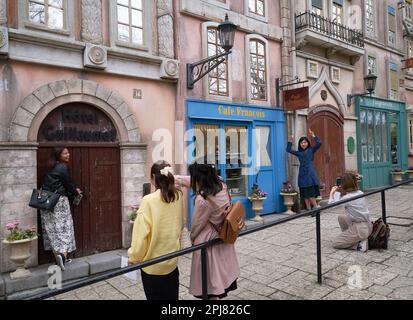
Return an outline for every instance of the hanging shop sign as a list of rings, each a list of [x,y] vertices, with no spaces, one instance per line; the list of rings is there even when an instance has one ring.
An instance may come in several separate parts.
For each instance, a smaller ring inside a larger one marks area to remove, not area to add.
[[[303,87],[301,88],[300,88],[288,90],[283,91],[284,109],[289,110],[305,109],[309,107],[309,87]]]

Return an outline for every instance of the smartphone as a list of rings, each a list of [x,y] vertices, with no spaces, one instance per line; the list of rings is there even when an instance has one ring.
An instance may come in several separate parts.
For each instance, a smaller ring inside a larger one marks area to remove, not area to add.
[[[77,206],[79,205],[81,200],[83,196],[83,193],[78,193],[75,197],[73,201],[73,203],[76,207]]]
[[[336,178],[336,186],[341,186],[342,180],[342,178]]]

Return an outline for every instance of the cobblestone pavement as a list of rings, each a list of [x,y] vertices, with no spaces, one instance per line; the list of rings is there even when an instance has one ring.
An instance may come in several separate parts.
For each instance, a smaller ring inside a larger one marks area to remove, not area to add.
[[[316,283],[316,261],[315,218],[305,217],[239,238],[236,243],[236,248],[242,273],[238,281],[238,290],[231,292],[226,299],[243,300],[310,299],[413,299],[413,186],[407,186],[386,191],[387,214],[391,229],[389,249],[381,251],[371,250],[365,253],[347,250],[336,250],[331,247],[332,239],[340,232],[336,215],[344,209],[338,208],[324,212],[321,217],[322,251],[322,262],[323,282],[321,286]],[[141,300],[145,299],[139,273],[135,282],[124,275],[51,298],[52,299],[78,299],[82,300],[95,299],[126,299]],[[188,292],[191,256],[187,255],[179,259],[180,281],[180,300],[195,300]],[[367,198],[371,211],[371,220],[381,216],[380,194]],[[266,216],[266,220],[275,218]],[[285,215],[276,215],[277,218]]]

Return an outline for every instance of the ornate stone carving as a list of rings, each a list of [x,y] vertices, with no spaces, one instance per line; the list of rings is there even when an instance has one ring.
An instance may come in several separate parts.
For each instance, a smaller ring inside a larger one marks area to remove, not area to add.
[[[104,63],[106,54],[104,50],[100,47],[96,46],[94,46],[89,50],[88,55],[89,57],[92,62],[99,65],[103,63]]]
[[[337,48],[333,48],[335,47],[331,48],[328,48],[326,51],[326,57],[329,58],[333,57],[336,53],[337,52]]]
[[[164,15],[158,19],[158,37],[159,55],[170,58],[174,58],[174,50],[173,27],[173,18],[169,15]]]
[[[82,24],[81,35],[83,41],[98,44],[102,44],[102,7],[101,0],[81,0]]]
[[[8,55],[8,31],[6,27],[0,27],[0,55]]]
[[[179,75],[179,65],[177,61],[176,60],[172,60],[166,59],[162,62],[161,67],[161,78],[167,79],[171,79],[175,80],[178,79]]]
[[[102,69],[106,68],[107,64],[107,53],[104,47],[88,43],[87,42],[84,54],[84,66]]]
[[[296,49],[299,50],[301,49],[308,44],[308,41],[304,38],[300,38],[302,39],[297,39],[296,44]]]
[[[173,8],[171,0],[158,0],[157,3],[158,16],[160,16],[168,13],[172,13]]]
[[[7,21],[7,4],[6,0],[0,0],[0,25],[5,25]]]

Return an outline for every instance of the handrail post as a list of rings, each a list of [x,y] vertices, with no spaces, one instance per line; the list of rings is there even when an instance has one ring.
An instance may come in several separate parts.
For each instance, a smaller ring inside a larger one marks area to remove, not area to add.
[[[202,299],[204,300],[208,300],[208,296],[207,279],[207,255],[206,248],[202,248],[201,251],[201,261],[202,281]]]
[[[316,214],[316,235],[317,255],[317,280],[318,284],[321,284],[322,282],[322,276],[321,257],[321,236],[320,217],[320,211],[317,211]]]
[[[381,196],[382,212],[382,218],[384,223],[388,223],[386,221],[386,207],[385,194],[385,190],[382,190],[381,192]]]

